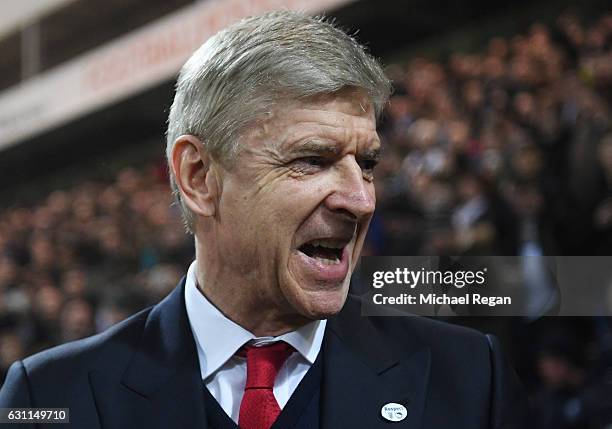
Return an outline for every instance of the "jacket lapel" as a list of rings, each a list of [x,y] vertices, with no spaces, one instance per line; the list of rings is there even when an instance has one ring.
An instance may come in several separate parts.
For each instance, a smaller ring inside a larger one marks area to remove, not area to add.
[[[362,317],[359,301],[350,297],[340,315],[329,320],[323,348],[324,358],[321,410],[321,425],[323,429],[365,427],[373,429],[380,428],[420,428],[427,390],[430,361],[430,351],[428,347],[417,342],[405,341],[405,335],[394,338],[394,334],[380,326],[376,318]],[[399,422],[392,422],[382,418],[381,408],[387,403],[399,403],[407,408],[407,417]],[[395,335],[402,335],[401,331]]]
[[[119,390],[114,390],[112,400],[103,392],[110,387],[103,374],[93,373],[90,377],[95,388],[98,408],[103,408],[100,416],[102,421],[117,422],[117,427],[111,424],[107,427],[187,428],[206,428],[203,388],[196,348],[184,305],[184,290],[185,278],[176,289],[167,297],[152,309],[148,316],[141,339],[122,377]],[[105,407],[99,403],[109,401]]]

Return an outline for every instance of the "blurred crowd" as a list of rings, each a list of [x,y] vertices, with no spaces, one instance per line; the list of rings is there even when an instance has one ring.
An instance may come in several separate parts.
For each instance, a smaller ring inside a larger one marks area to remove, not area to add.
[[[377,171],[378,221],[374,226],[370,251],[377,254],[490,254],[607,255],[612,248],[612,136],[611,132],[612,48],[612,15],[607,15],[588,28],[582,27],[575,17],[567,15],[559,18],[555,29],[534,23],[528,32],[508,39],[493,38],[484,52],[452,55],[443,63],[419,57],[388,69],[396,88],[381,131],[387,144],[384,160]]]
[[[85,337],[101,331],[139,310],[160,300],[177,284],[193,256],[193,245],[185,233],[178,209],[172,204],[164,166],[160,164],[141,169],[127,168],[119,172],[113,183],[84,182],[68,190],[56,190],[37,205],[29,207],[15,207],[4,210],[0,216],[0,380],[13,360],[61,343]]]
[[[455,53],[441,61],[418,58],[387,68],[396,88],[380,130],[386,151],[377,170],[376,187],[378,206],[365,247],[365,254],[383,255],[485,254],[494,255],[607,255],[612,248],[612,15],[606,15],[586,28],[574,15],[562,15],[553,27],[535,23],[527,32],[508,39],[494,38],[480,53]],[[67,189],[54,191],[34,205],[3,207],[0,213],[0,383],[11,362],[40,350],[99,332],[165,296],[177,283],[193,257],[193,242],[184,231],[178,208],[172,204],[164,163],[121,170],[112,181],[85,181]],[[601,428],[612,422],[612,348],[612,330],[607,319],[591,319],[578,323],[548,325],[528,341],[528,383],[538,410],[538,428]]]

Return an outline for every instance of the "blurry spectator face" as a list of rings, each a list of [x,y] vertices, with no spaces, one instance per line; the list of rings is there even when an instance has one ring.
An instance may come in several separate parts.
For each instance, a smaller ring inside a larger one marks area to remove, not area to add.
[[[42,206],[37,208],[34,212],[33,220],[33,224],[35,229],[46,230],[50,229],[53,223],[54,218],[52,213],[50,209],[46,206]]]
[[[13,210],[9,211],[8,216],[8,221],[9,227],[11,231],[16,232],[28,229],[30,225],[32,218],[32,214],[31,210],[24,208],[18,208]]]
[[[448,137],[451,150],[455,152],[462,152],[466,147],[468,142],[470,131],[469,124],[465,121],[454,121],[449,124],[448,129]]]
[[[451,186],[446,182],[439,180],[434,180],[428,188],[428,194],[423,200],[425,211],[431,214],[440,214],[449,211],[453,200],[453,195]]]
[[[39,288],[35,293],[33,307],[35,313],[41,318],[45,320],[56,320],[63,303],[63,297],[60,291],[54,287],[46,285]]]
[[[100,234],[100,242],[102,247],[104,251],[110,254],[116,253],[121,250],[121,235],[118,228],[114,224],[109,224],[104,227]]]
[[[541,155],[538,149],[533,146],[529,146],[520,150],[514,157],[512,161],[513,168],[520,177],[524,179],[535,179],[540,172],[542,164]]]
[[[19,359],[22,359],[25,355],[25,350],[21,338],[15,333],[6,332],[1,334],[0,335],[0,370],[6,369],[14,362]]]
[[[180,225],[178,223],[175,225],[171,225],[165,228],[162,233],[160,245],[165,249],[178,249],[182,248],[185,244],[185,235],[181,229]]]
[[[76,254],[76,246],[71,245],[63,243],[59,246],[56,251],[56,256],[55,261],[57,266],[60,271],[63,271],[74,265],[77,258]],[[67,237],[67,235],[61,238]]]
[[[65,294],[69,296],[80,296],[85,293],[86,281],[86,276],[84,271],[76,269],[72,269],[65,274],[62,284],[62,288]]]
[[[97,330],[100,331],[104,330],[126,319],[131,315],[131,311],[127,309],[123,308],[117,305],[106,305],[97,312],[96,318]]]
[[[435,121],[424,119],[419,119],[412,124],[408,131],[409,137],[415,148],[425,149],[433,145],[437,136],[439,127]]]
[[[377,168],[377,174],[375,180],[393,175],[398,173],[402,162],[402,158],[398,151],[393,149],[390,145],[386,151],[385,151]]]
[[[144,216],[151,205],[154,201],[154,198],[151,193],[147,190],[140,190],[132,194],[131,194],[129,198],[130,206],[131,210],[135,212],[136,214]]]
[[[450,58],[449,65],[450,69],[453,74],[459,78],[463,78],[467,74],[465,57],[461,55],[457,54],[452,54]]]
[[[491,104],[493,108],[499,111],[503,111],[506,109],[508,102],[508,93],[504,89],[499,87],[496,87],[491,91],[490,96]]]
[[[14,261],[7,257],[0,257],[0,291],[4,287],[12,285],[16,282],[18,271],[17,267]]]
[[[540,49],[547,48],[550,44],[550,37],[548,29],[544,25],[540,24],[534,24],[531,29],[530,40],[531,46]]]
[[[94,333],[94,317],[93,308],[86,300],[77,298],[68,301],[62,308],[60,321],[61,325],[61,337],[63,341],[70,341],[86,337]]]
[[[481,185],[475,177],[471,176],[465,176],[460,179],[458,187],[458,191],[459,197],[464,202],[469,200],[481,194]]]
[[[508,44],[503,38],[497,37],[492,39],[489,43],[489,55],[502,59],[505,58],[508,52]]]
[[[117,183],[118,188],[125,194],[128,195],[132,194],[139,188],[140,184],[140,177],[139,173],[135,170],[131,168],[124,169],[118,174]]]
[[[604,47],[605,43],[605,34],[598,28],[592,28],[587,34],[586,38],[585,43],[587,47],[593,50],[600,50]]]
[[[168,208],[169,202],[164,200],[154,202],[147,212],[147,219],[150,224],[160,227],[167,224],[169,221],[169,212]]]
[[[63,191],[53,191],[47,199],[47,205],[49,209],[53,214],[58,215],[62,214],[67,212],[69,208],[69,199],[67,193]]]
[[[501,169],[502,165],[502,158],[503,158],[498,149],[494,148],[488,148],[482,153],[481,171],[483,175],[488,178],[492,178],[496,177],[499,173]]]
[[[608,176],[612,177],[612,134],[608,134],[601,142],[598,151],[599,162]]]
[[[455,117],[456,113],[454,105],[452,100],[445,88],[440,88],[435,90],[434,90],[430,99],[432,108],[435,110],[435,118],[441,120],[446,120]]]
[[[573,383],[575,377],[573,365],[568,362],[564,357],[545,354],[538,358],[537,363],[537,372],[544,384],[551,389],[556,390],[571,386]]]
[[[479,81],[473,80],[465,84],[463,91],[463,96],[465,103],[469,109],[475,109],[481,106],[484,98],[483,93],[482,86]]]
[[[119,209],[121,205],[123,200],[121,195],[114,186],[108,186],[102,193],[99,198],[98,202],[103,211],[107,213],[110,212],[114,212]]]
[[[421,173],[422,174],[416,174],[412,179],[409,190],[413,197],[419,200],[425,198],[428,194],[430,188],[432,184],[432,179],[430,175]]]
[[[489,57],[485,60],[484,69],[484,75],[489,79],[499,79],[503,77],[505,73],[505,66],[502,61],[499,57]]]
[[[517,187],[507,196],[516,213],[521,216],[530,217],[536,216],[541,210],[543,208],[544,198],[541,192],[535,186],[520,186],[522,187]]]
[[[94,198],[90,193],[86,191],[81,193],[77,195],[73,202],[72,209],[75,216],[79,221],[84,222],[90,221],[94,218],[96,214],[95,207],[95,202]]]
[[[574,21],[569,21],[565,27],[565,32],[569,39],[575,46],[579,47],[583,45],[584,41],[584,33],[581,27],[578,23]]]
[[[30,252],[33,264],[38,267],[46,268],[52,266],[53,256],[53,247],[50,240],[42,236],[34,238],[31,243],[30,248]]]
[[[527,55],[526,54],[528,50],[529,44],[525,37],[521,35],[517,35],[512,38],[511,43],[511,47],[512,53],[514,57]]]
[[[401,119],[409,116],[412,109],[410,101],[408,97],[404,96],[393,96],[390,102],[389,107],[387,111],[390,116],[395,120]]]
[[[182,276],[183,271],[181,266],[170,264],[158,264],[147,273],[144,286],[147,291],[149,296],[161,299],[174,289],[174,288]]]
[[[531,67],[528,57],[522,55],[514,58],[511,64],[510,73],[511,71],[511,76],[515,82],[524,83],[530,83],[532,78]]]
[[[530,119],[534,119],[536,111],[535,101],[532,95],[525,92],[520,92],[514,99],[514,108],[518,115],[522,118],[526,120]]]

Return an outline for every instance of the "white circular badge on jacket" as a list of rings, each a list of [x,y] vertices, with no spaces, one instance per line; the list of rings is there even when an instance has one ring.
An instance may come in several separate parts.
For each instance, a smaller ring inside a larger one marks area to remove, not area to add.
[[[407,416],[407,409],[403,405],[396,403],[387,403],[382,407],[381,412],[382,417],[390,421],[394,422],[398,422],[404,420]]]

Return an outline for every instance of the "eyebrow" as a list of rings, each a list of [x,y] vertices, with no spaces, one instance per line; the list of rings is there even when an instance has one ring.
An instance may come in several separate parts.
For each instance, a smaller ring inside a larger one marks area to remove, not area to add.
[[[318,155],[322,155],[331,156],[338,155],[341,151],[338,145],[331,143],[327,143],[319,141],[310,140],[303,143],[294,148],[290,151],[296,152],[307,153],[313,153]]]
[[[340,154],[343,150],[336,144],[312,140],[303,143],[298,146],[291,149],[292,152],[305,153],[310,153],[325,156],[335,156]],[[382,152],[382,146],[377,148],[362,151],[357,155],[361,158],[379,160]]]

